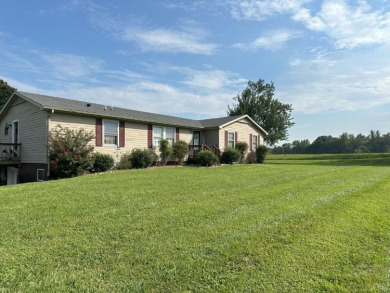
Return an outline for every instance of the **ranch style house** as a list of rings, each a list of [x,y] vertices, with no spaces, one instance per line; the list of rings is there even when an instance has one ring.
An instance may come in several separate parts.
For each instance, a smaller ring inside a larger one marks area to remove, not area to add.
[[[196,120],[132,110],[98,104],[18,91],[15,91],[0,112],[0,185],[7,185],[27,182],[44,181],[50,178],[50,161],[48,155],[48,137],[50,130],[55,128],[59,125],[72,129],[81,129],[94,132],[95,138],[90,142],[94,147],[94,152],[111,154],[118,163],[122,154],[130,152],[134,148],[149,149],[154,150],[158,156],[159,143],[161,139],[167,139],[171,144],[181,139],[189,144],[189,159],[193,158],[200,149],[208,149],[217,154],[227,147],[234,147],[238,140],[249,143],[249,151],[255,150],[258,145],[263,144],[263,139],[267,132],[247,115],[222,117],[212,119]]]

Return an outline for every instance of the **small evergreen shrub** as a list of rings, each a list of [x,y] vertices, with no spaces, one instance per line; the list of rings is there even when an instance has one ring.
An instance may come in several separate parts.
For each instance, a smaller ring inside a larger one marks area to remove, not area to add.
[[[219,161],[218,157],[212,152],[208,150],[203,150],[205,151],[201,151],[197,154],[195,159],[197,164],[201,165],[202,166],[209,166],[216,165]]]
[[[246,159],[246,163],[250,164],[254,164],[257,163],[257,157],[255,152],[252,151],[248,153]]]
[[[243,162],[244,161],[245,153],[247,152],[248,148],[248,144],[246,142],[238,141],[235,146],[235,149],[239,152],[241,156],[240,158],[240,162]]]
[[[264,163],[264,161],[268,153],[268,149],[267,147],[263,145],[259,145],[256,149],[256,151],[257,163],[261,163],[260,164]]]
[[[126,153],[122,155],[119,162],[116,166],[117,169],[122,170],[129,169],[133,166],[131,166],[130,158],[130,154],[128,153]]]
[[[229,147],[224,150],[221,156],[221,162],[225,164],[233,164],[234,162],[238,162],[240,159],[240,154],[238,150]]]
[[[173,153],[177,159],[178,160],[178,164],[181,165],[183,164],[185,156],[187,155],[189,151],[189,147],[188,144],[184,141],[180,140],[173,144]]]
[[[171,145],[170,147],[169,141],[166,139],[162,139],[160,142],[160,146],[159,151],[160,149],[160,154],[161,164],[164,165],[168,162],[171,157],[173,153],[173,149]]]
[[[155,158],[155,154],[150,150],[144,149],[133,149],[130,155],[130,161],[132,168],[140,169],[145,168],[151,166]]]
[[[104,172],[114,167],[114,158],[109,154],[104,154],[97,152],[94,155],[95,160],[93,166],[93,171],[96,172]]]

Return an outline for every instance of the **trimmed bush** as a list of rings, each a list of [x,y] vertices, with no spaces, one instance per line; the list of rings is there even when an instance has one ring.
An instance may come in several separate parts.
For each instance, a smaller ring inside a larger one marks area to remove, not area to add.
[[[126,169],[130,169],[131,168],[130,155],[129,153],[126,153],[122,155],[119,162],[116,166],[116,168],[122,170]]]
[[[219,161],[218,157],[212,152],[208,150],[203,150],[205,151],[201,151],[197,154],[195,159],[197,164],[201,165],[202,166],[209,166],[216,165]]]
[[[239,150],[240,156],[241,154],[240,162],[243,162],[245,157],[245,153],[247,152],[248,148],[248,144],[246,142],[238,141],[235,146],[235,148],[238,152]]]
[[[114,167],[114,158],[109,154],[104,154],[97,152],[94,155],[95,160],[93,166],[93,171],[96,172],[104,172]]]
[[[181,165],[183,164],[185,156],[187,155],[189,151],[189,147],[188,144],[184,141],[180,140],[173,144],[173,153],[177,159],[178,160],[178,164]]]
[[[171,157],[173,153],[173,149],[170,145],[168,140],[166,139],[162,139],[160,142],[160,146],[159,151],[160,149],[160,154],[161,164],[164,165],[168,162]]]
[[[254,164],[257,163],[257,157],[255,152],[252,151],[248,153],[246,159],[246,163],[250,164]]]
[[[221,156],[221,162],[225,164],[233,164],[234,162],[238,162],[240,159],[240,155],[239,151],[233,148],[226,148],[223,152]]]
[[[264,163],[264,161],[268,153],[268,149],[267,147],[263,145],[259,145],[256,149],[256,151],[257,163],[261,163],[260,164]]]
[[[72,177],[86,173],[92,169],[94,161],[93,153],[94,147],[88,144],[94,137],[93,132],[88,132],[83,129],[77,130],[72,130],[68,128],[64,128],[60,125],[57,125],[55,129],[53,129],[49,132],[48,143],[50,163],[50,171],[52,179],[63,178],[67,178]]]
[[[145,168],[151,166],[154,160],[156,155],[151,150],[143,149],[133,149],[130,155],[130,161],[132,168],[140,169]]]

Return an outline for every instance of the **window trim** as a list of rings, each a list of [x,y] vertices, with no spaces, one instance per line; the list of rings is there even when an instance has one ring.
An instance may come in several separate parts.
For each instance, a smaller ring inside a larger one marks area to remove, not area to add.
[[[228,131],[228,135],[227,144],[228,147],[235,148],[236,142],[236,134],[233,130],[233,132]],[[233,140],[230,140],[230,134],[233,134]],[[234,142],[233,143],[231,147],[230,142]]]
[[[119,138],[120,138],[119,133],[119,121],[115,120],[105,119],[103,119],[102,124],[102,144],[103,146],[114,147],[118,147],[120,145]],[[117,139],[116,144],[109,144],[105,143],[105,138],[106,134],[105,129],[105,124],[106,120],[108,122],[115,122],[117,125],[117,130],[116,135]]]
[[[12,143],[18,143],[20,142],[19,137],[20,128],[19,125],[19,120],[13,120],[11,126],[12,124]],[[17,135],[15,138],[15,131],[16,127],[15,126],[17,123]],[[15,139],[16,137],[16,141]]]
[[[259,145],[259,135],[257,134],[252,134],[252,151],[256,151],[256,150]],[[257,139],[254,139],[255,138]]]
[[[37,169],[37,182],[42,182],[44,181],[45,173],[45,169]],[[40,171],[42,174],[41,180],[40,177]]]

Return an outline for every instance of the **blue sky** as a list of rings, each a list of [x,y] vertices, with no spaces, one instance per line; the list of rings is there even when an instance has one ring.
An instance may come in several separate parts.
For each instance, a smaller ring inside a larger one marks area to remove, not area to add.
[[[295,126],[290,129],[289,141],[308,138],[311,142],[320,135],[339,136],[342,132],[367,134],[372,129],[386,133],[390,131],[390,0],[363,1],[323,0],[319,1],[301,0],[267,0],[151,1],[50,0],[30,1],[3,1],[0,13],[0,77],[19,90],[32,92],[190,118],[210,118],[226,115],[227,106],[233,103],[232,98],[244,89],[248,80],[274,82],[276,88],[275,97],[284,103],[292,103]]]

